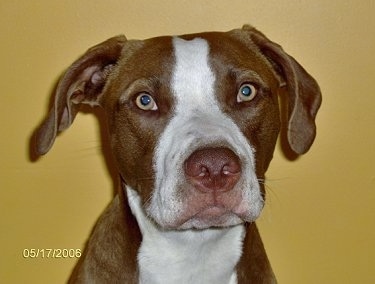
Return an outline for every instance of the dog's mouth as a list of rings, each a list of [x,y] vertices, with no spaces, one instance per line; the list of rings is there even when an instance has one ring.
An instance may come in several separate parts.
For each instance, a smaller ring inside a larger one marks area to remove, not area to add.
[[[195,218],[202,219],[209,219],[216,218],[220,217],[229,213],[224,207],[220,206],[210,206],[199,212],[195,215]]]
[[[186,202],[184,208],[175,217],[175,218],[163,226],[169,229],[205,229],[213,227],[228,227],[255,220],[259,216],[254,216],[249,209],[246,202],[243,199],[242,193],[238,191],[237,193],[213,195],[215,194],[207,194],[199,196],[190,196]]]
[[[220,207],[209,207],[199,212],[190,218],[186,219],[186,218],[177,219],[173,224],[167,225],[168,229],[182,230],[189,229],[205,229],[212,228],[229,227],[237,225],[246,222],[241,217],[237,215],[232,212]]]
[[[198,229],[210,227],[226,227],[236,225],[240,223],[244,222],[241,217],[235,214],[234,212],[230,211],[224,207],[220,206],[211,206],[202,210],[192,217],[189,221],[185,222],[186,226],[190,221],[190,225]]]

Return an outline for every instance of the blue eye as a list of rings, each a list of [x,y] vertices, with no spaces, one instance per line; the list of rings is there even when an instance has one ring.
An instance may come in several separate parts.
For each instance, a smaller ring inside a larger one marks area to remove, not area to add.
[[[248,86],[245,86],[241,88],[241,94],[247,97],[248,97],[252,94],[253,90]]]
[[[140,103],[144,106],[146,106],[150,104],[151,102],[152,104],[152,100],[150,96],[146,95],[142,95],[140,98]]]
[[[137,107],[143,110],[157,110],[158,108],[154,100],[150,94],[143,92],[138,95],[136,99],[136,103]]]
[[[253,84],[248,83],[241,85],[241,86],[238,91],[237,96],[237,102],[251,101],[255,97],[257,93],[257,89]]]

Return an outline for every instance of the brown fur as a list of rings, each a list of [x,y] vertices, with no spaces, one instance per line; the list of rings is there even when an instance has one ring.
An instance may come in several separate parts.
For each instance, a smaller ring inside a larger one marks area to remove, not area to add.
[[[137,283],[138,279],[137,268],[137,253],[142,239],[136,220],[133,216],[128,205],[127,199],[124,191],[120,191],[112,201],[97,222],[95,226],[82,256],[76,266],[69,280],[69,283]]]

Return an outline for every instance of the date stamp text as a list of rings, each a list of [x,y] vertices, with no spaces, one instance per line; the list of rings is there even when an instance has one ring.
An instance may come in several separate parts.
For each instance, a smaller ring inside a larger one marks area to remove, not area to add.
[[[44,258],[64,259],[65,258],[78,258],[80,257],[82,253],[81,249],[55,248],[24,248],[22,252],[22,256],[27,259]]]

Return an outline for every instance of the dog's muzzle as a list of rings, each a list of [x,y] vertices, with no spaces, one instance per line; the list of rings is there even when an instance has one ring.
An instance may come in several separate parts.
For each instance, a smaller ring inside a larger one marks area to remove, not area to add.
[[[174,116],[165,129],[155,150],[154,168],[156,177],[154,190],[147,206],[147,213],[157,223],[163,227],[177,229],[203,228],[232,226],[241,223],[255,220],[263,207],[263,201],[255,171],[255,160],[254,151],[244,135],[234,122],[217,108],[210,112],[193,109]]]

